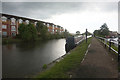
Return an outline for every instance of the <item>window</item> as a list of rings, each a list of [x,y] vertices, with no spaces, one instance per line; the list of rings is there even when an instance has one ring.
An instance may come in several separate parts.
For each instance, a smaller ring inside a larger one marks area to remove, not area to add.
[[[45,23],[42,24],[45,25]]]
[[[2,19],[2,21],[6,22],[7,18],[3,16]]]
[[[54,25],[52,25],[52,26],[54,30]]]
[[[47,27],[49,27],[49,24],[47,24]]]
[[[57,29],[57,24],[56,27]]]
[[[29,21],[28,20],[24,21],[27,23],[25,24],[29,24]]]
[[[16,27],[15,26],[11,26],[11,31],[16,31]]]
[[[36,25],[37,25],[37,22],[33,23]]]
[[[11,18],[11,25],[15,25],[15,18]]]
[[[4,36],[7,36],[7,32],[2,32],[3,37]]]
[[[7,29],[7,25],[2,25],[2,29]]]
[[[23,21],[22,19],[19,19],[19,20],[20,25]]]
[[[59,29],[61,30],[61,26]]]

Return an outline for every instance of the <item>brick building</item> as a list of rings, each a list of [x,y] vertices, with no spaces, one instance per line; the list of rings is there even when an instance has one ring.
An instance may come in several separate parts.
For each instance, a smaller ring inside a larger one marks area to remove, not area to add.
[[[22,17],[11,15],[6,14],[2,14],[0,21],[1,23],[2,21],[2,36],[5,37],[13,37],[17,35],[18,33],[19,35],[18,30],[19,24],[23,23],[26,24],[32,23],[33,24],[36,26],[37,22],[41,22],[45,25],[47,26],[48,30],[51,34],[54,34],[59,33],[59,34],[63,32],[64,32],[64,31],[63,27],[56,25],[52,23],[41,21],[33,19]]]

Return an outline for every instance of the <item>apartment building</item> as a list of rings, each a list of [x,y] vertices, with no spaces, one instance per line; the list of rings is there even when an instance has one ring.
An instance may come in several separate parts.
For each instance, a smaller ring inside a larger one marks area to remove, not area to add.
[[[41,22],[45,25],[46,25],[48,29],[48,33],[49,32],[52,34],[60,33],[59,34],[63,32],[64,32],[64,31],[63,27],[56,25],[52,23],[41,21],[33,19],[22,17],[11,15],[6,14],[2,14],[1,20],[0,20],[2,23],[2,36],[5,37],[14,37],[18,34],[19,34],[18,30],[19,24],[24,23],[24,24],[28,24],[31,23],[35,25],[35,28],[37,23],[37,22]]]

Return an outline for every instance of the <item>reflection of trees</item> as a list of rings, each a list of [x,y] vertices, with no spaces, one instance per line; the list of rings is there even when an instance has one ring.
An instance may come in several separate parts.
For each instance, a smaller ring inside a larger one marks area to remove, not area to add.
[[[12,50],[14,45],[8,44],[7,43],[6,47],[8,50]]]
[[[24,51],[33,50],[38,47],[43,47],[46,43],[47,45],[47,41],[42,42],[36,41],[34,42],[22,42],[18,44],[16,44],[16,46],[19,50]]]

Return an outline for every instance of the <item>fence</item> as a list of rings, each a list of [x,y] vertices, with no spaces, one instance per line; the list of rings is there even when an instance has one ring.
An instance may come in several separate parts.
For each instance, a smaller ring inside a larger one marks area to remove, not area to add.
[[[111,50],[116,53],[118,54],[118,44],[117,43],[113,43],[115,42],[110,39],[111,40],[109,40],[105,38],[96,36],[96,38],[98,38],[105,46],[106,48],[106,45],[109,49],[110,52]]]

